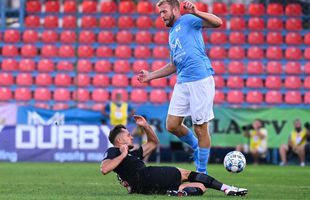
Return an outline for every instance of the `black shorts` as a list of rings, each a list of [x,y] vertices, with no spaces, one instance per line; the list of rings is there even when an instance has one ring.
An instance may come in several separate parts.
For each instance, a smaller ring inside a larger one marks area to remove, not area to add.
[[[181,184],[181,174],[179,170],[175,167],[146,167],[138,171],[138,180],[133,189],[133,193],[150,194],[166,194],[167,190],[178,190],[178,189]]]

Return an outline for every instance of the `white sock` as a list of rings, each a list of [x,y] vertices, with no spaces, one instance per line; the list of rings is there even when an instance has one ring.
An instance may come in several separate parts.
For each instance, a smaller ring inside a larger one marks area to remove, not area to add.
[[[231,188],[231,186],[224,184],[221,186],[221,191],[224,191]]]

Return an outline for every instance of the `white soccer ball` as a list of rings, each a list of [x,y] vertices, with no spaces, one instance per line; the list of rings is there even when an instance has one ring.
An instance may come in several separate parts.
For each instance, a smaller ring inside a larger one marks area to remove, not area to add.
[[[224,160],[223,164],[227,171],[234,173],[238,173],[244,170],[244,169],[246,165],[246,161],[245,157],[241,152],[237,151],[232,151],[228,153],[227,153],[224,159]]]

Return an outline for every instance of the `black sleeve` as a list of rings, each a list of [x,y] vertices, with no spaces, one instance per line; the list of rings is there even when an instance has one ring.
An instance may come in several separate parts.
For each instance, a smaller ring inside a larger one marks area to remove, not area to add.
[[[117,148],[109,148],[105,153],[103,159],[103,160],[108,159],[112,159],[120,155],[121,154],[119,149]]]
[[[141,145],[139,148],[134,150],[130,152],[132,155],[136,156],[141,159],[143,159],[143,149]]]

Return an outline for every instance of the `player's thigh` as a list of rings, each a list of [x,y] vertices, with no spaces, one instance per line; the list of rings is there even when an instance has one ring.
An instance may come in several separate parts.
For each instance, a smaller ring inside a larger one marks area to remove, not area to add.
[[[167,127],[175,128],[181,126],[183,122],[184,118],[185,117],[177,116],[176,116],[168,114],[167,116],[166,123]]]
[[[199,125],[209,121],[214,118],[213,107],[213,103],[215,92],[215,87],[214,80],[212,76],[211,76],[204,79],[198,81],[192,82],[188,84],[190,93],[189,99],[190,97],[190,110],[193,123],[193,124],[197,124]]]
[[[168,114],[170,115],[182,117],[188,116],[190,115],[190,111],[189,92],[187,86],[184,84],[176,84],[174,87],[174,89],[170,102],[168,110]]]

